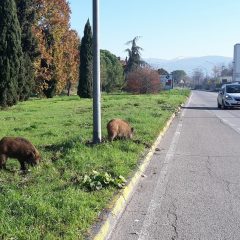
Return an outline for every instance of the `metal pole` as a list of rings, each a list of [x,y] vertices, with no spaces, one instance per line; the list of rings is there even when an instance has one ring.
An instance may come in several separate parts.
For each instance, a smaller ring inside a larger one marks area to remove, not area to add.
[[[99,39],[99,0],[93,0],[93,143],[97,144],[101,142],[101,101],[100,82],[100,60]]]

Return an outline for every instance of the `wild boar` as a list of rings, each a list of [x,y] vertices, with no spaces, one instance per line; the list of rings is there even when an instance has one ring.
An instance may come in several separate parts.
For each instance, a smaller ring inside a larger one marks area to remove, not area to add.
[[[134,130],[127,121],[120,119],[113,119],[109,121],[107,125],[108,137],[109,141],[113,141],[116,138],[122,138],[126,139],[128,138],[132,139]]]
[[[32,165],[36,165],[39,163],[40,159],[40,155],[38,151],[32,143],[26,139],[21,137],[5,137],[1,139],[0,144],[0,169],[6,169],[6,162],[8,158],[17,158],[21,166],[21,170],[26,170],[26,163]]]

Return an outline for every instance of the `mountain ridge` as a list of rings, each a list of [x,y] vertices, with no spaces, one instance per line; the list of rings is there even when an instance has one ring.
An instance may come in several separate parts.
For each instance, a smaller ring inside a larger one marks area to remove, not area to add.
[[[220,67],[225,66],[227,66],[232,63],[233,59],[233,58],[229,57],[213,55],[209,55],[211,56],[191,57],[179,57],[172,59],[166,60],[168,59],[154,58],[145,58],[144,61],[145,61],[151,66],[155,69],[163,68],[169,72],[171,72],[175,70],[183,70],[189,75],[193,74],[194,69],[202,69],[203,72],[209,75],[213,74],[212,73],[212,69],[216,66]]]

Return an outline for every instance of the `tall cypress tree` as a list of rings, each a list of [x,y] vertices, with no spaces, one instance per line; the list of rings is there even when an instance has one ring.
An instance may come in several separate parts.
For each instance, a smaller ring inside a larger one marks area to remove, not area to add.
[[[17,103],[18,99],[18,85],[19,77],[23,73],[21,72],[22,68],[21,67],[23,56],[21,44],[21,31],[17,15],[16,5],[14,0],[1,0],[0,3],[0,106],[4,107],[11,106]]]
[[[92,32],[89,20],[89,18],[84,29],[84,35],[81,42],[80,51],[80,69],[79,80],[78,91],[77,93],[80,97],[85,98],[92,98],[93,91],[92,87],[93,83],[93,73],[92,69],[93,63],[93,49],[92,51],[93,41]]]
[[[34,36],[32,31],[32,27],[35,22],[35,13],[33,4],[32,0],[15,0],[17,5],[17,13],[22,33],[21,41],[23,53],[24,55],[22,67],[23,69],[23,73],[19,80],[19,100],[27,100],[32,92],[35,83],[34,78],[34,69],[33,62],[37,56],[39,56],[37,41]]]

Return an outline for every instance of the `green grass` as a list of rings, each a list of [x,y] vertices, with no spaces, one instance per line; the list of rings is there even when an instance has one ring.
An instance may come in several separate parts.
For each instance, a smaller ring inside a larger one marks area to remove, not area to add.
[[[93,169],[102,173],[107,172],[116,177],[121,175],[127,178],[132,174],[147,147],[153,143],[166,122],[179,105],[184,102],[189,93],[186,89],[163,92],[157,95],[131,95],[123,94],[102,96],[102,122],[103,138],[107,137],[106,124],[111,118],[122,118],[129,121],[136,130],[134,140],[106,142],[96,146],[85,144],[92,139],[92,100],[80,99],[76,96],[68,97],[56,97],[52,99],[36,99],[21,103],[7,110],[1,111],[0,118],[1,125],[0,132],[0,138],[4,136],[22,136],[32,141],[40,151],[42,156],[42,162],[38,167],[34,168],[27,174],[22,174],[19,170],[19,163],[15,160],[9,159],[6,166],[12,171],[0,171],[0,239],[84,239],[91,226],[96,220],[102,209],[106,208],[116,191],[114,187],[105,188],[98,191],[89,192],[76,179],[80,179],[86,174],[91,174]]]

